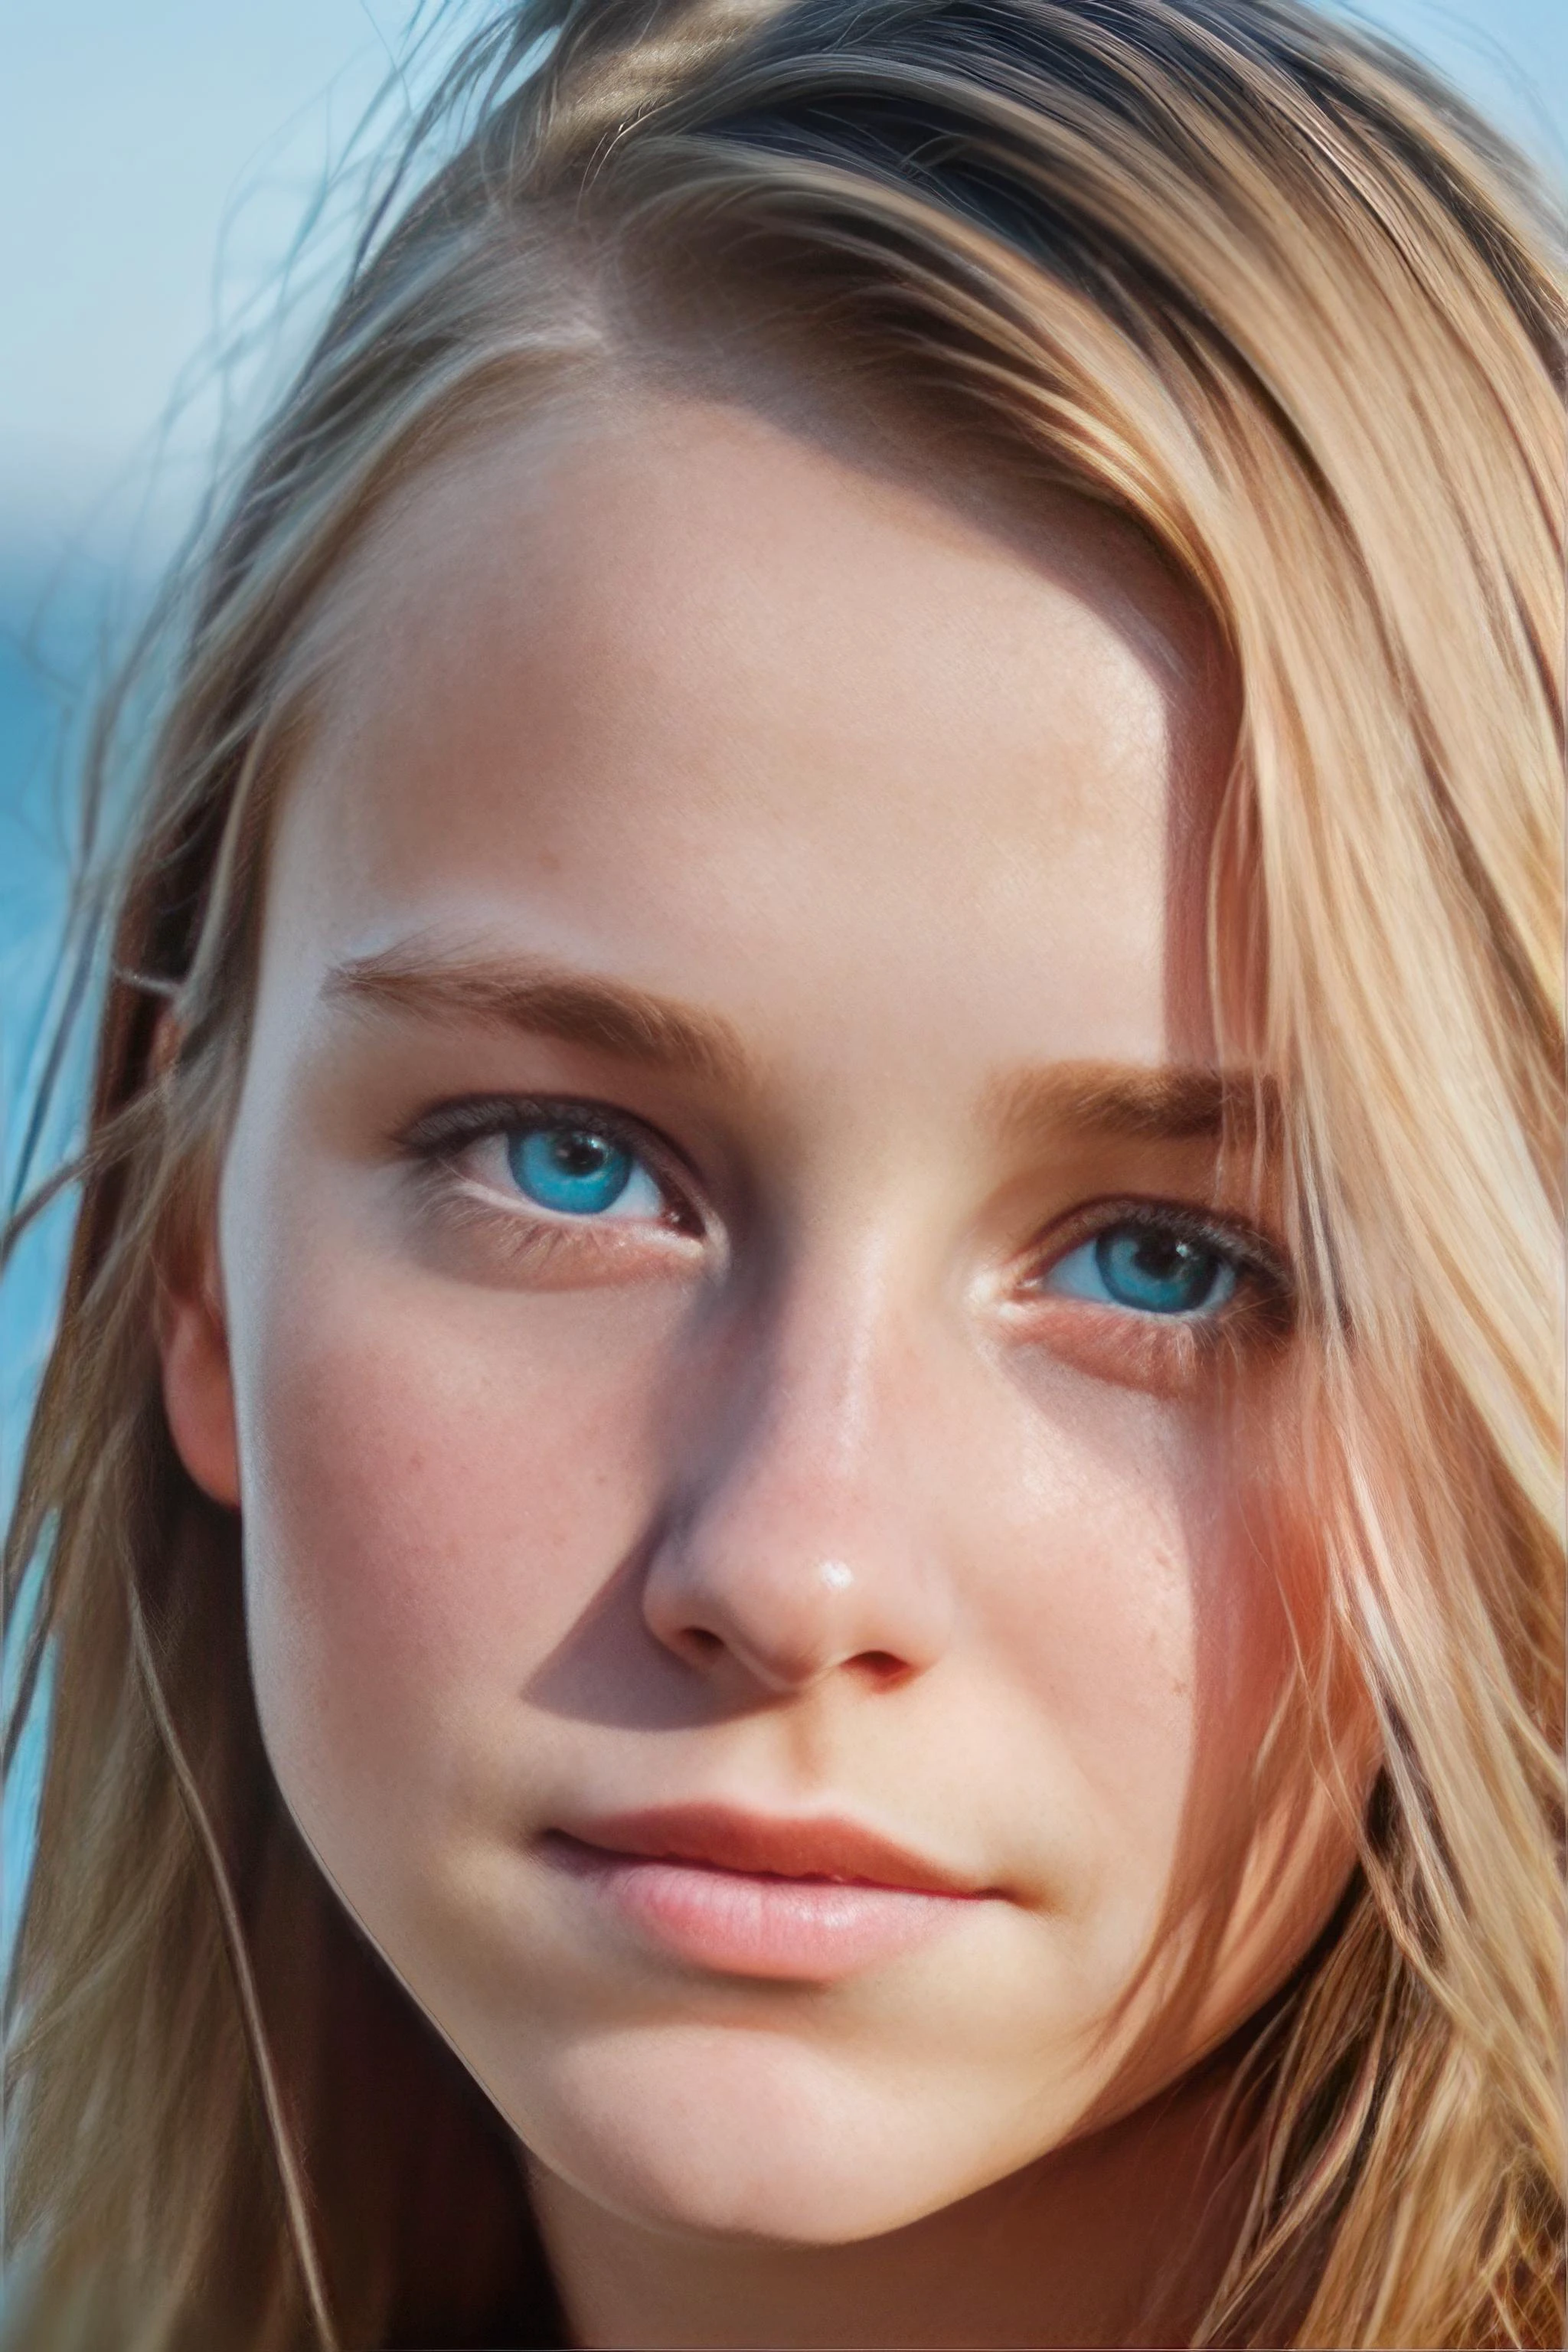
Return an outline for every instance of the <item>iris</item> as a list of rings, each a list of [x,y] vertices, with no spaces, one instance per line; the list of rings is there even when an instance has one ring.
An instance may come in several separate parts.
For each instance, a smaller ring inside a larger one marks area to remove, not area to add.
[[[1238,1280],[1237,1262],[1215,1244],[1154,1220],[1128,1220],[1110,1227],[1061,1259],[1047,1274],[1042,1286],[1055,1292],[1161,1317],[1194,1317],[1217,1311],[1234,1297]]]
[[[560,1214],[598,1216],[626,1201],[637,1175],[652,1189],[652,1180],[633,1153],[613,1136],[583,1125],[536,1126],[515,1134],[507,1140],[508,1167],[520,1190],[539,1205]]]

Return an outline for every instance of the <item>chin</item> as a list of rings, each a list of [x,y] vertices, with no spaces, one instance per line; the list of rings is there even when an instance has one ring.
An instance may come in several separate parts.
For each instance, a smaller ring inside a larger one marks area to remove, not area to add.
[[[547,2082],[508,2110],[531,2155],[595,2202],[644,2227],[737,2241],[828,2246],[884,2235],[959,2200],[1041,2152],[966,2147],[960,2120],[912,2068],[900,2085],[779,2033],[714,2027],[611,2035],[559,2055]]]

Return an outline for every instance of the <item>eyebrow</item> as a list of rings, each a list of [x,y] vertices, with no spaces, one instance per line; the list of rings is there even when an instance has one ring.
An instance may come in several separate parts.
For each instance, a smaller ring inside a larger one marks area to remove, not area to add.
[[[987,1091],[982,1111],[987,1125],[1005,1143],[1020,1147],[1038,1137],[1043,1141],[1067,1129],[1131,1141],[1266,1140],[1277,1132],[1279,1100],[1275,1082],[1259,1071],[1218,1069],[1200,1065],[1141,1068],[1120,1064],[1083,1062],[1015,1072],[998,1077]]]
[[[322,995],[420,1018],[461,1017],[551,1037],[745,1094],[759,1090],[759,1065],[726,1020],[629,984],[586,974],[546,959],[445,952],[411,943],[336,965],[325,982]],[[1048,1144],[1066,1129],[1126,1140],[1172,1141],[1267,1137],[1273,1130],[1279,1104],[1273,1082],[1259,1073],[1184,1066],[1142,1068],[1114,1063],[1083,1061],[1018,1069],[996,1075],[981,1098],[982,1122],[1002,1143],[1016,1148]]]
[[[466,1017],[606,1052],[617,1057],[688,1076],[739,1092],[755,1089],[757,1072],[752,1059],[728,1022],[630,985],[585,975],[542,959],[445,955],[415,947],[351,960],[333,968],[322,994],[421,1017]]]

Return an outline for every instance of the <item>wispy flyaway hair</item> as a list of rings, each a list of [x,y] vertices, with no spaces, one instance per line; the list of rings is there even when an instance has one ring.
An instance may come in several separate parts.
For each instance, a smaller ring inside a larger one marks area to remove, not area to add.
[[[38,1578],[33,1664],[53,1645],[53,1700],[37,1854],[8,1994],[8,2208],[15,2341],[135,2352],[555,2341],[558,2321],[505,2130],[327,1890],[284,1812],[263,1753],[246,1669],[237,1527],[178,1467],[163,1415],[155,1333],[160,1284],[193,1246],[244,1068],[270,805],[331,668],[333,586],[398,488],[468,437],[636,383],[773,383],[987,472],[1018,505],[1062,485],[1131,519],[1206,604],[1234,667],[1239,719],[1207,898],[1219,1024],[1278,1087],[1290,1239],[1302,1271],[1307,1356],[1299,1432],[1331,1636],[1303,1646],[1289,1737],[1310,1739],[1336,1676],[1371,1694],[1384,1757],[1345,1905],[1260,2034],[1244,2113],[1258,2188],[1202,2340],[1328,2346],[1559,2344],[1563,2339],[1562,854],[1564,438],[1562,238],[1550,204],[1507,146],[1397,52],[1281,0],[531,0],[494,12],[413,131],[336,305],[204,554],[169,699],[126,840],[69,1279],[9,1537],[7,1593]]]

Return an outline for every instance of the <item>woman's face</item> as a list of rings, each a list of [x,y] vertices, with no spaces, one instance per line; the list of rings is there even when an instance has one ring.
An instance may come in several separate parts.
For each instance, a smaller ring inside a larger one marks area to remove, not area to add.
[[[651,399],[451,459],[402,498],[335,601],[320,709],[274,835],[255,1037],[221,1185],[214,1305],[182,1301],[164,1340],[170,1420],[192,1473],[242,1510],[252,1666],[268,1752],[289,1808],[345,1902],[543,2166],[607,2206],[667,2226],[816,2242],[867,2237],[959,2199],[1151,2093],[1243,2019],[1305,1949],[1345,1878],[1348,1849],[1300,1763],[1285,1835],[1237,1872],[1262,1805],[1256,1759],[1286,1677],[1289,1500],[1268,1483],[1291,1370],[1288,1275],[1246,1151],[1228,1173],[1215,1146],[1221,1092],[1201,984],[1202,854],[1234,727],[1233,695],[1204,622],[1127,529],[1064,499],[1020,536],[736,408]],[[1179,2007],[1148,1951],[1187,1951],[1173,1919],[1197,1937],[1202,1994]]]

